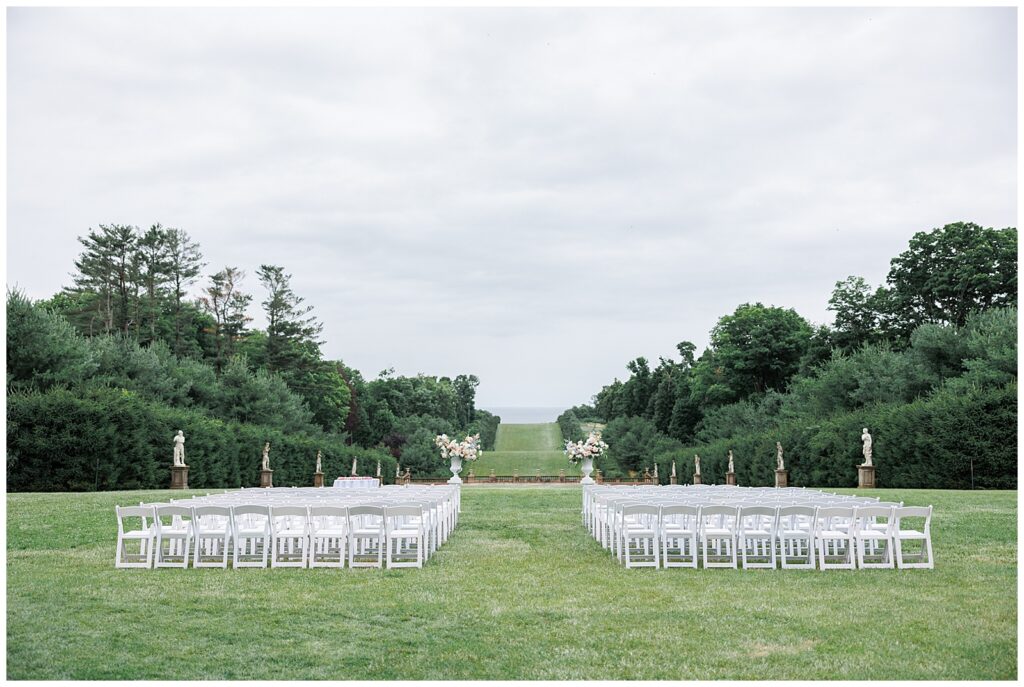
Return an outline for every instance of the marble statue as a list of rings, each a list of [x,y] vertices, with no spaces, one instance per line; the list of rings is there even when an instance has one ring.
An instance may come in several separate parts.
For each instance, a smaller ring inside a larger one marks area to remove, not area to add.
[[[701,475],[700,466],[700,456],[695,454],[694,459],[695,468],[694,475]]]
[[[673,478],[677,476],[676,473],[676,463],[673,459],[672,466],[672,470],[671,475]]]
[[[873,466],[872,457],[872,451],[873,439],[865,426],[861,437],[863,444],[863,453],[865,461],[862,465],[867,466]]]
[[[377,463],[376,474],[378,481],[381,477],[381,464],[379,460]]]
[[[264,471],[269,471],[270,469],[269,458],[270,442],[266,442],[263,450],[262,457],[262,465],[261,469]]]
[[[183,431],[179,430],[173,440],[174,441],[173,458],[173,465],[177,467],[185,467],[184,456],[184,445],[185,439],[183,433]]]
[[[321,458],[321,452],[319,449],[316,456],[316,466],[315,473],[322,473]]]
[[[395,474],[396,479],[400,479],[401,475],[401,472],[400,463],[396,463],[396,476]]]
[[[783,451],[782,447],[781,442],[776,442],[777,454],[777,470],[784,470]]]
[[[734,473],[734,462],[733,451],[729,449],[728,456],[728,472]]]
[[[654,465],[654,470],[653,475],[655,479],[656,480],[657,480],[659,475],[658,472],[658,465],[656,462]]]
[[[354,457],[353,459],[351,471],[351,476],[356,476],[357,474],[357,458]]]

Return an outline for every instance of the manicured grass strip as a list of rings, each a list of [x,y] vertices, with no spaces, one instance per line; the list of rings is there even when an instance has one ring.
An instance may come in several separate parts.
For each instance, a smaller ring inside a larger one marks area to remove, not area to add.
[[[558,475],[560,470],[564,469],[567,475],[580,475],[580,468],[569,463],[567,458],[562,451],[504,451],[502,452],[484,452],[473,466],[474,474],[481,477],[489,475],[492,468],[496,475],[511,475],[516,471],[522,476],[533,476],[538,468],[544,476]]]
[[[556,423],[530,424],[502,424],[498,426],[495,444],[495,451],[560,451],[564,449],[561,431]]]
[[[464,489],[462,521],[447,545],[421,570],[114,570],[115,505],[181,496],[180,492],[8,495],[7,672],[13,679],[719,679],[1016,679],[1017,492],[876,491],[882,498],[936,507],[933,528],[937,567],[934,571],[624,570],[582,529],[577,489],[472,487]]]

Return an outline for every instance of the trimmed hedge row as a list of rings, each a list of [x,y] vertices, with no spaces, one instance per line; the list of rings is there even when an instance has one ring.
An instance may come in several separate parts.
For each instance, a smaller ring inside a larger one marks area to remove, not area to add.
[[[973,487],[987,489],[1017,489],[1017,383],[1002,387],[961,393],[944,389],[912,403],[885,404],[830,417],[812,424],[795,422],[784,424],[772,432],[739,436],[683,449],[684,460],[676,465],[680,482],[692,481],[694,453],[700,454],[703,482],[721,484],[725,481],[728,451],[733,449],[738,483],[753,486],[774,484],[776,440],[783,444],[785,462],[791,486],[849,487],[857,485],[857,466],[863,462],[860,437],[863,426],[872,432],[877,484],[884,488],[919,488],[968,489]],[[671,457],[662,456],[658,462],[663,483],[671,469]]]
[[[346,445],[341,437],[330,435],[290,435],[271,428],[216,419],[197,411],[180,409],[145,401],[133,392],[117,389],[98,389],[80,393],[58,388],[47,392],[13,393],[7,397],[7,483],[9,491],[78,491],[168,488],[176,430],[183,430],[191,488],[232,488],[258,486],[263,444],[271,441],[270,461],[275,486],[312,486],[316,452],[322,450],[322,465],[326,481],[351,472],[351,460],[356,457],[358,475],[374,475],[379,460],[385,483],[393,482],[397,462],[387,451]]]

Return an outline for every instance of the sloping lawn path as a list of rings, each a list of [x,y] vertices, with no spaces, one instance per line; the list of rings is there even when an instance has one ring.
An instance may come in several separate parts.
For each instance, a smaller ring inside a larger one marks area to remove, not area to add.
[[[485,451],[472,467],[477,476],[486,477],[493,469],[496,475],[513,475],[516,471],[521,476],[533,476],[539,468],[542,475],[550,476],[558,475],[560,470],[565,470],[567,475],[579,475],[579,467],[570,464],[563,452],[564,447],[561,431],[557,423],[531,424],[502,424],[498,426],[495,442],[496,451]],[[463,477],[468,473],[468,468],[464,468]]]
[[[464,489],[462,521],[450,540],[422,570],[114,570],[113,561],[116,532],[113,505],[170,497],[170,492],[8,495],[7,672],[15,679],[713,679],[1016,679],[1016,492],[877,491],[883,498],[936,506],[933,525],[937,570],[839,571],[624,570],[586,534],[580,523],[578,491],[572,488]]]

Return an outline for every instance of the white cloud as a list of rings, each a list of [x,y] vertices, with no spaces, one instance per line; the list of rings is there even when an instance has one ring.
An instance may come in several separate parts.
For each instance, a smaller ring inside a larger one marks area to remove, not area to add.
[[[679,339],[704,344],[714,320],[748,300],[789,306],[821,323],[833,282],[855,273],[877,283],[914,232],[964,218],[999,227],[1016,223],[1016,12],[1013,8],[873,10],[537,9],[370,10],[10,9],[8,17],[8,281],[44,298],[65,284],[78,248],[74,238],[100,222],[161,223],[185,228],[200,242],[211,268],[234,264],[252,275],[264,261],[284,265],[325,324],[326,352],[372,374],[390,365],[405,373],[479,374],[481,402],[493,405],[560,405],[585,401],[636,355],[671,356]]]

